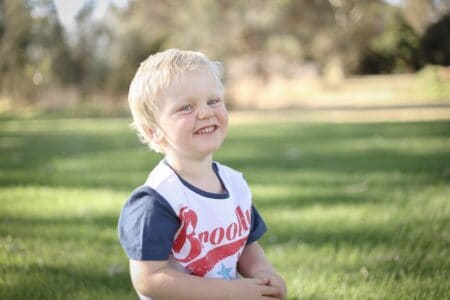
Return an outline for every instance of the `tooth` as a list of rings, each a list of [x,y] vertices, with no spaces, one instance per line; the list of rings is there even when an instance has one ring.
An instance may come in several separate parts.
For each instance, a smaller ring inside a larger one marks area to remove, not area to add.
[[[198,134],[204,134],[209,133],[213,131],[214,131],[215,127],[214,125],[210,126],[209,126],[198,131]]]

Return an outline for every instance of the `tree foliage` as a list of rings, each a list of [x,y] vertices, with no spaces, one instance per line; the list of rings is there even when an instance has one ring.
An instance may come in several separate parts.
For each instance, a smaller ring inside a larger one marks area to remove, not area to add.
[[[422,40],[421,44],[424,58],[427,63],[449,66],[450,64],[450,13],[443,17],[437,22],[431,25],[426,31]]]
[[[319,1],[301,0],[251,0],[247,1],[229,0],[194,0],[190,1],[168,0],[129,0],[128,5],[124,7],[111,6],[103,19],[94,18],[94,12],[97,2],[93,0],[87,1],[76,17],[76,35],[67,33],[59,22],[53,0],[0,0],[0,94],[31,100],[43,90],[54,87],[76,87],[82,97],[99,92],[108,92],[114,94],[126,93],[130,81],[139,63],[152,53],[170,47],[199,50],[233,67],[239,76],[254,76],[265,78],[274,73],[288,77],[297,72],[304,64],[314,64],[319,71],[325,74],[332,68],[338,69],[340,74],[408,72],[420,69],[425,62],[448,64],[449,56],[448,45],[448,16],[442,17],[450,8],[446,1],[426,0],[405,0],[400,7],[390,5],[381,0],[323,0]]]
[[[370,41],[367,49],[364,53],[360,61],[358,72],[362,74],[374,74],[413,71],[417,70],[424,64],[420,52],[420,39],[413,29],[404,19],[399,12],[392,11],[385,15],[384,30]]]
[[[71,81],[66,72],[67,58],[70,50],[64,39],[64,32],[58,20],[55,8],[52,1],[48,0],[20,1],[1,0],[0,5],[0,77],[0,84],[2,93],[8,93],[17,97],[24,95],[30,98],[38,90],[51,84],[65,84]]]

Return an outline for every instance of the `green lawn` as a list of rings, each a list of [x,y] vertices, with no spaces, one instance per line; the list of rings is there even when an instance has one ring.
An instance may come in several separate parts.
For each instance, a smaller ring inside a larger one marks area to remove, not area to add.
[[[270,259],[287,281],[290,299],[444,299],[450,296],[450,168],[450,122],[343,124],[280,122],[269,124],[262,122],[231,126],[227,142],[216,156],[217,160],[244,172],[254,194],[254,201],[268,224],[270,230],[261,241]],[[160,158],[139,144],[133,133],[128,127],[129,119],[0,119],[0,299],[136,299],[127,274],[127,260],[117,240],[116,225],[120,208],[130,192],[144,181],[147,173]]]

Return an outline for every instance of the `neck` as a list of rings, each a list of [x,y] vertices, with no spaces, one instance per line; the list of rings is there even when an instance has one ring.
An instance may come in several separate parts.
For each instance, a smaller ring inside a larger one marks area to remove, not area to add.
[[[181,159],[176,157],[168,156],[165,157],[167,161],[174,170],[182,177],[186,179],[191,179],[195,180],[204,176],[210,172],[212,172],[212,155],[208,155],[208,156],[202,159]]]

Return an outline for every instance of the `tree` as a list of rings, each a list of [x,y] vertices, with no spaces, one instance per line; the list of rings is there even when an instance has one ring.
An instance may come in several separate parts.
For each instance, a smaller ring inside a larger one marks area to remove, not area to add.
[[[423,62],[420,50],[420,38],[404,19],[402,15],[395,9],[385,13],[383,23],[383,29],[380,33],[370,40],[367,45],[367,49],[361,59],[357,71],[362,74],[377,74],[399,72],[409,72],[417,70],[423,66]]]
[[[16,100],[22,99],[33,100],[39,92],[47,86],[57,82],[65,83],[64,68],[68,51],[64,38],[63,30],[57,19],[56,10],[51,0],[43,0],[13,1],[1,0],[0,5],[1,9],[0,18],[0,81],[1,93]]]
[[[0,26],[1,30],[0,51],[0,73],[1,89],[3,94],[9,94],[17,98],[22,92],[23,84],[20,84],[22,80],[27,81],[31,81],[32,74],[26,70],[30,60],[28,56],[27,51],[32,39],[32,18],[30,10],[20,1],[8,1],[2,0],[0,3],[1,10]]]
[[[450,11],[450,2],[447,0],[404,0],[404,1],[401,7],[401,11],[406,22],[412,27],[416,34],[422,36],[427,28],[433,23],[440,19],[443,15]]]
[[[449,66],[450,64],[450,13],[441,18],[439,21],[431,25],[426,31],[421,42],[421,45],[425,61],[428,63]]]

